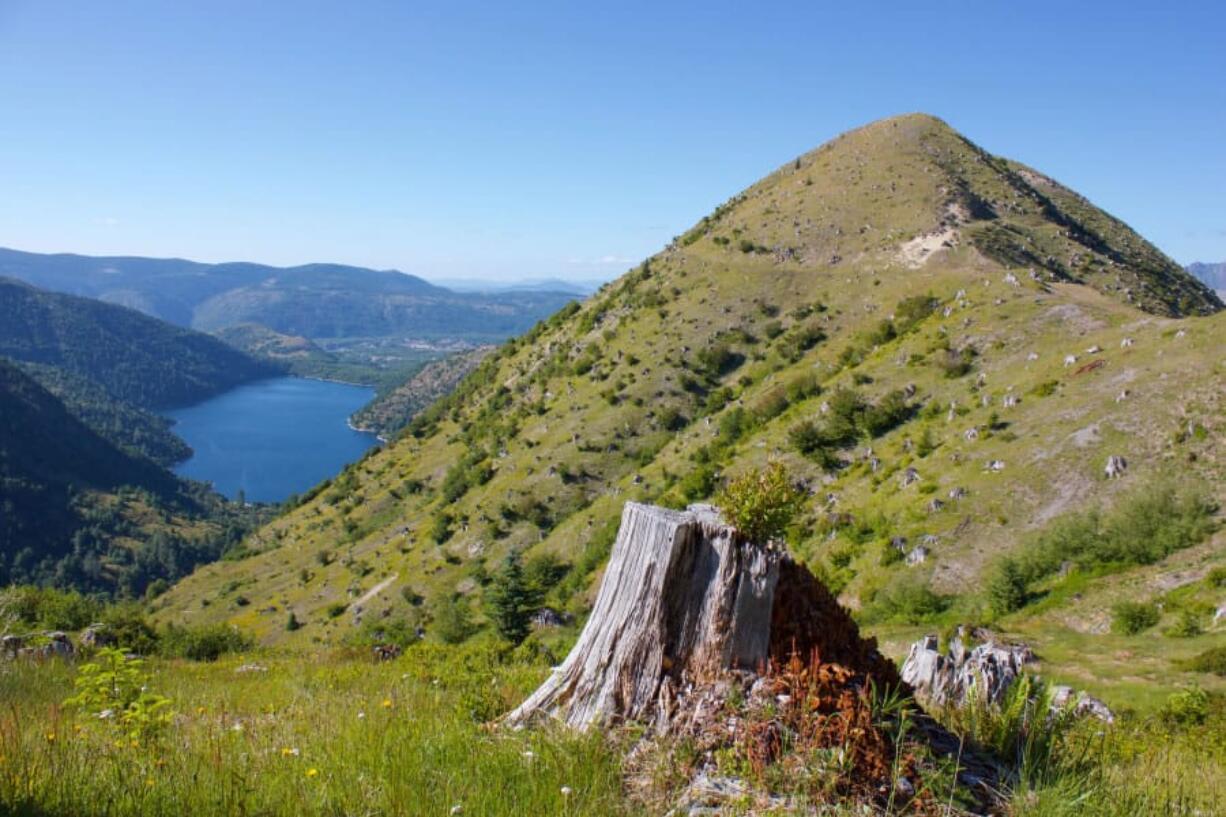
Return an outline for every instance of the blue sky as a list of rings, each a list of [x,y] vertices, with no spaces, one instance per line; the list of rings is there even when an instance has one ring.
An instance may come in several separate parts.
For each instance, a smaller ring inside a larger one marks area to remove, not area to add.
[[[772,169],[846,129],[889,115],[921,109],[942,117],[986,149],[1034,164],[1127,221],[1180,262],[1226,258],[1226,3],[1023,3],[469,3],[89,0],[0,0],[0,245],[35,250],[291,263],[332,260],[446,278],[611,277],[659,248],[724,199]]]

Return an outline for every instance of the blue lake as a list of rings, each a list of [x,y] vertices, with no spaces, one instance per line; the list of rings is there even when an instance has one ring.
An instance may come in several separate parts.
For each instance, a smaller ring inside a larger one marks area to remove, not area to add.
[[[196,453],[173,470],[182,477],[213,483],[218,491],[233,499],[241,489],[248,501],[279,502],[339,473],[345,465],[358,459],[378,441],[373,434],[355,431],[346,424],[349,416],[375,396],[370,388],[287,376],[245,385],[193,406],[166,412],[176,422],[173,429]]]

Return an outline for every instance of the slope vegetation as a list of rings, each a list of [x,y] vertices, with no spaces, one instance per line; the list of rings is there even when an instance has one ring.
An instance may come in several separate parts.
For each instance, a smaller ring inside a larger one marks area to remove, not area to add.
[[[449,396],[415,419],[397,443],[373,453],[247,540],[252,558],[203,568],[158,602],[164,619],[233,620],[272,642],[337,642],[364,620],[402,617],[434,630],[460,606],[480,619],[491,569],[510,551],[553,555],[564,567],[548,583],[548,603],[584,613],[622,504],[629,499],[678,505],[710,496],[724,476],[779,459],[811,493],[805,521],[792,532],[790,548],[868,621],[955,596],[976,596],[990,565],[1052,519],[1164,477],[1221,488],[1226,325],[1216,296],[1125,225],[1038,172],[990,155],[932,116],[910,115],[873,123],[799,157],[731,199],[629,274],[498,349]],[[1129,464],[1121,480],[1103,477],[1111,455]],[[393,585],[362,605],[346,606],[393,575]],[[257,606],[237,607],[230,598],[239,587]],[[282,624],[291,611],[303,626],[288,633]]]

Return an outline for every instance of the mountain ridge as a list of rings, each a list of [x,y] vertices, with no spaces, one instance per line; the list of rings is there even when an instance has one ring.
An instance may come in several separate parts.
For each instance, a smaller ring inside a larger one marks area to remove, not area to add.
[[[904,116],[854,130],[782,166],[721,205],[655,256],[494,352],[454,392],[419,415],[395,443],[370,454],[249,539],[251,559],[203,568],[157,601],[163,620],[231,620],[271,643],[337,642],[368,612],[330,616],[378,581],[399,575],[402,587],[361,607],[430,625],[433,613],[456,599],[479,614],[488,565],[512,551],[561,560],[567,576],[550,590],[549,603],[583,615],[625,499],[678,506],[710,497],[721,479],[776,459],[811,495],[790,546],[849,606],[877,616],[898,598],[938,598],[976,587],[993,561],[1021,546],[1026,534],[1067,512],[1115,499],[1121,488],[1173,475],[1219,485],[1223,361],[1213,359],[1226,325],[1217,297],[1123,224],[1039,173],[987,154],[934,117]],[[235,583],[305,625],[287,634],[274,617],[217,603]],[[1103,464],[1117,454],[1132,464],[1124,481],[1104,479]],[[1192,418],[1208,432],[1176,435]]]
[[[10,276],[47,289],[121,304],[186,328],[215,331],[246,323],[257,323],[284,334],[320,338],[390,335],[439,336],[473,335],[477,339],[500,339],[523,330],[573,297],[573,293],[530,290],[493,295],[452,292],[411,274],[339,264],[318,263],[283,268],[246,262],[204,263],[175,258],[156,259],[133,256],[88,256],[68,253],[42,254],[0,248],[0,276]]]

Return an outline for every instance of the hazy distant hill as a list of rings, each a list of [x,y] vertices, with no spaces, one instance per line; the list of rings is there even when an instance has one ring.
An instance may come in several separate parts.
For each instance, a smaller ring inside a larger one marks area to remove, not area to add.
[[[567,293],[580,296],[586,296],[597,290],[603,281],[581,280],[564,280],[555,278],[535,279],[526,279],[512,282],[471,278],[473,279],[435,279],[435,284],[457,292],[495,293],[516,292],[552,292]]]
[[[1195,262],[1187,266],[1187,271],[1208,286],[1220,293],[1226,292],[1226,262],[1212,263]]]
[[[204,264],[180,259],[156,259],[133,257],[95,257],[67,254],[44,255],[0,248],[0,276],[11,276],[50,290],[86,296],[128,306],[180,326],[212,331],[243,324],[259,324],[283,334],[315,338],[370,337],[374,336],[457,337],[474,340],[500,340],[523,331],[570,300],[574,293],[534,289],[485,294],[452,292],[411,275],[333,264],[315,264],[286,268],[247,263]]]
[[[379,588],[362,606],[372,614],[422,622],[454,598],[481,617],[485,582],[508,552],[555,557],[570,568],[548,603],[584,615],[624,503],[632,499],[676,506],[711,498],[723,478],[778,460],[810,496],[787,546],[867,621],[915,623],[955,602],[972,617],[994,564],[1053,520],[1173,476],[1222,496],[1226,315],[1214,294],[1123,223],[1036,170],[989,154],[934,117],[915,115],[875,122],[792,160],[728,201],[623,277],[492,353],[447,397],[425,410],[396,440],[348,469],[246,540],[257,556],[203,567],[157,601],[165,621],[230,620],[270,641],[341,642],[357,618],[328,612]],[[1114,579],[1082,576],[1075,590],[1053,597],[1047,614],[1063,614],[1057,599],[1077,605],[1076,615],[1026,632],[1036,644],[1106,620],[1120,590]],[[287,633],[282,620],[218,603],[237,582],[251,598],[273,599],[304,626]],[[1099,644],[1077,630],[1078,669],[1093,674]],[[1206,547],[1187,554],[1199,572],[1226,561],[1226,551]],[[1103,467],[1112,455],[1130,464],[1122,479],[1106,480]],[[1128,576],[1130,582],[1158,582],[1165,563]],[[1148,666],[1167,667],[1157,639],[1146,651]]]

